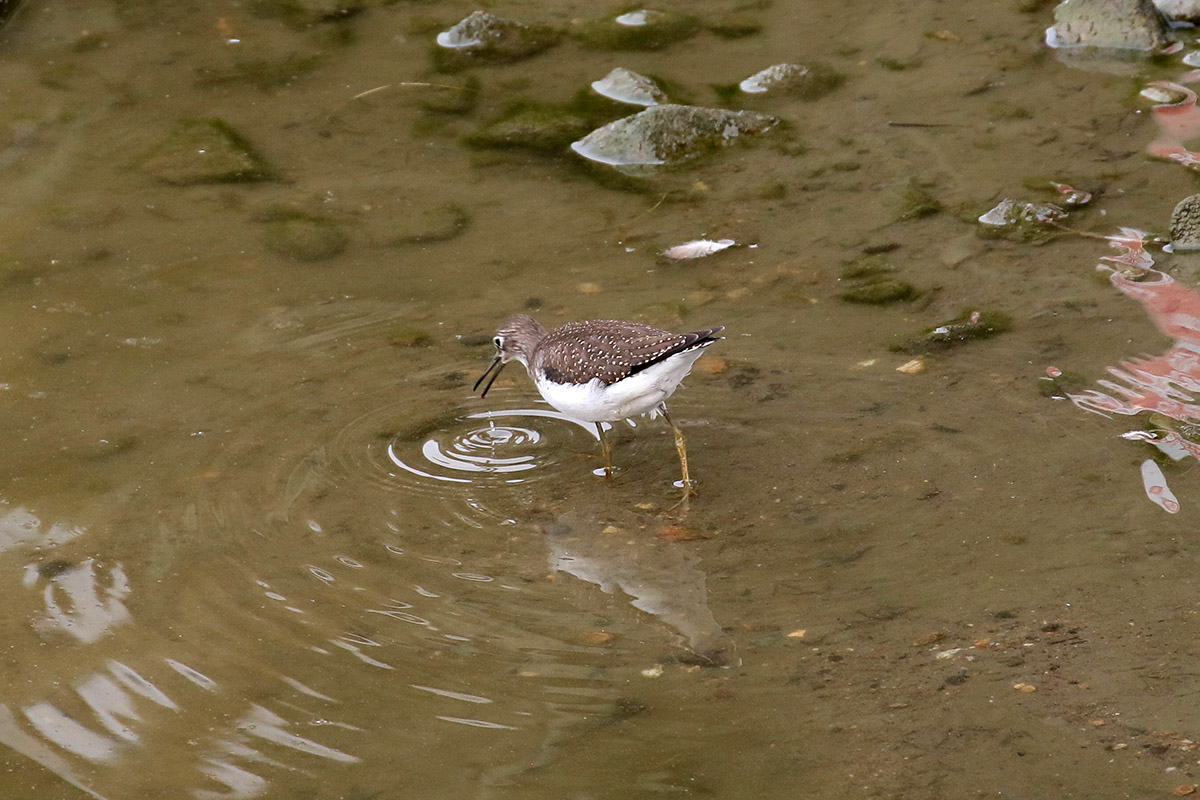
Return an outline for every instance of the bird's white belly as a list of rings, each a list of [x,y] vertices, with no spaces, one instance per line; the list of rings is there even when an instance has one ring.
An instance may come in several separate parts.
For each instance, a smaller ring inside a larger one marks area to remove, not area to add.
[[[622,420],[652,412],[673,393],[703,351],[702,347],[673,357],[607,386],[594,379],[586,384],[560,384],[541,378],[535,378],[536,388],[547,402],[562,413],[574,419],[593,422]]]

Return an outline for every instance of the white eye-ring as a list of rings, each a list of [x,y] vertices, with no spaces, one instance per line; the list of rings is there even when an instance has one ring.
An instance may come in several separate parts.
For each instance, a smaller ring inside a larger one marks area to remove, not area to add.
[[[504,343],[504,338],[501,336],[497,336],[492,339],[494,344],[497,349],[503,349]]]

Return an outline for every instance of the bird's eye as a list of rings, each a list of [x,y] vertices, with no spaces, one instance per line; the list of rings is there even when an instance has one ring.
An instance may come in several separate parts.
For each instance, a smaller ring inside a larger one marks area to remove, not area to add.
[[[504,343],[504,338],[501,336],[497,336],[492,339],[494,344],[497,349],[503,349]]]

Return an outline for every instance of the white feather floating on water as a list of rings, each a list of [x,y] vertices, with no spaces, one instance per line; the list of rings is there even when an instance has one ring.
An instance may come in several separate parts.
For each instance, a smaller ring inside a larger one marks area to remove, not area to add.
[[[664,251],[662,255],[667,258],[679,260],[692,259],[704,257],[728,248],[737,244],[733,239],[709,240],[702,239],[687,242],[672,247]]]
[[[1146,459],[1141,466],[1141,472],[1145,490],[1149,499],[1169,513],[1177,513],[1180,508],[1178,499],[1167,485],[1165,477],[1156,463],[1151,459]]]

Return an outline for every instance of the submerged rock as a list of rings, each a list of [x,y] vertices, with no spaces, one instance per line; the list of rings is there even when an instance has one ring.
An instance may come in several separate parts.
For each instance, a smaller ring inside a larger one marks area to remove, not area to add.
[[[266,181],[276,178],[276,172],[244,136],[223,120],[214,118],[203,120],[183,120],[140,164],[142,170],[164,182],[177,185]]]
[[[1172,240],[1172,251],[1177,252],[1200,251],[1200,194],[1194,194],[1179,202],[1172,212],[1170,224],[1170,233]]]
[[[1162,16],[1150,0],[1065,0],[1055,8],[1055,24],[1045,32],[1047,44],[1055,48],[1088,47],[1111,49],[1150,51],[1162,48],[1170,41],[1168,29]]]
[[[1066,218],[1067,213],[1057,205],[1049,203],[1036,203],[1005,198],[996,206],[978,218],[979,223],[993,227],[1019,226],[1028,224],[1047,225]]]
[[[808,67],[796,64],[784,63],[769,67],[740,82],[739,87],[743,92],[752,93],[763,93],[772,89],[785,88],[802,82],[809,74]]]
[[[858,304],[871,304],[880,305],[915,299],[919,294],[918,289],[906,281],[890,278],[877,278],[842,292],[838,295],[843,301]]]
[[[349,237],[339,224],[332,220],[296,212],[278,213],[269,223],[265,235],[265,243],[268,249],[280,256],[294,261],[311,262],[333,258],[345,250],[349,242]]]
[[[516,61],[538,54],[557,43],[559,36],[558,32],[546,26],[528,24],[499,17],[483,11],[476,11],[449,29],[438,34],[436,41],[435,58],[438,68],[445,70],[455,70],[479,63],[502,63]]]
[[[817,63],[806,65],[782,63],[767,68],[741,81],[737,86],[742,92],[751,94],[774,93],[783,93],[797,96],[807,100],[815,99],[831,92],[844,82],[845,76],[828,66]]]
[[[598,49],[617,50],[656,50],[691,37],[701,30],[700,22],[691,16],[676,13],[647,9],[641,9],[581,24],[572,34],[584,45]]]
[[[592,82],[591,87],[597,94],[622,103],[643,106],[651,106],[665,103],[667,99],[665,92],[650,78],[623,68],[617,67],[602,79]]]
[[[963,314],[950,321],[893,344],[891,350],[915,355],[941,351],[975,340],[988,338],[1007,331],[1012,323],[1011,316],[998,312],[982,312],[976,311]]]
[[[580,155],[591,160],[616,166],[657,165],[679,162],[716,147],[729,144],[744,134],[765,132],[778,124],[779,120],[773,116],[747,111],[737,111],[668,104],[651,107],[637,114],[609,123],[570,145]]]
[[[1158,10],[1173,20],[1196,22],[1200,20],[1200,0],[1153,0]]]
[[[486,121],[466,139],[468,145],[481,148],[516,148],[552,153],[562,153],[574,141],[590,129],[594,121],[563,106],[525,102],[516,104],[495,117]]]

